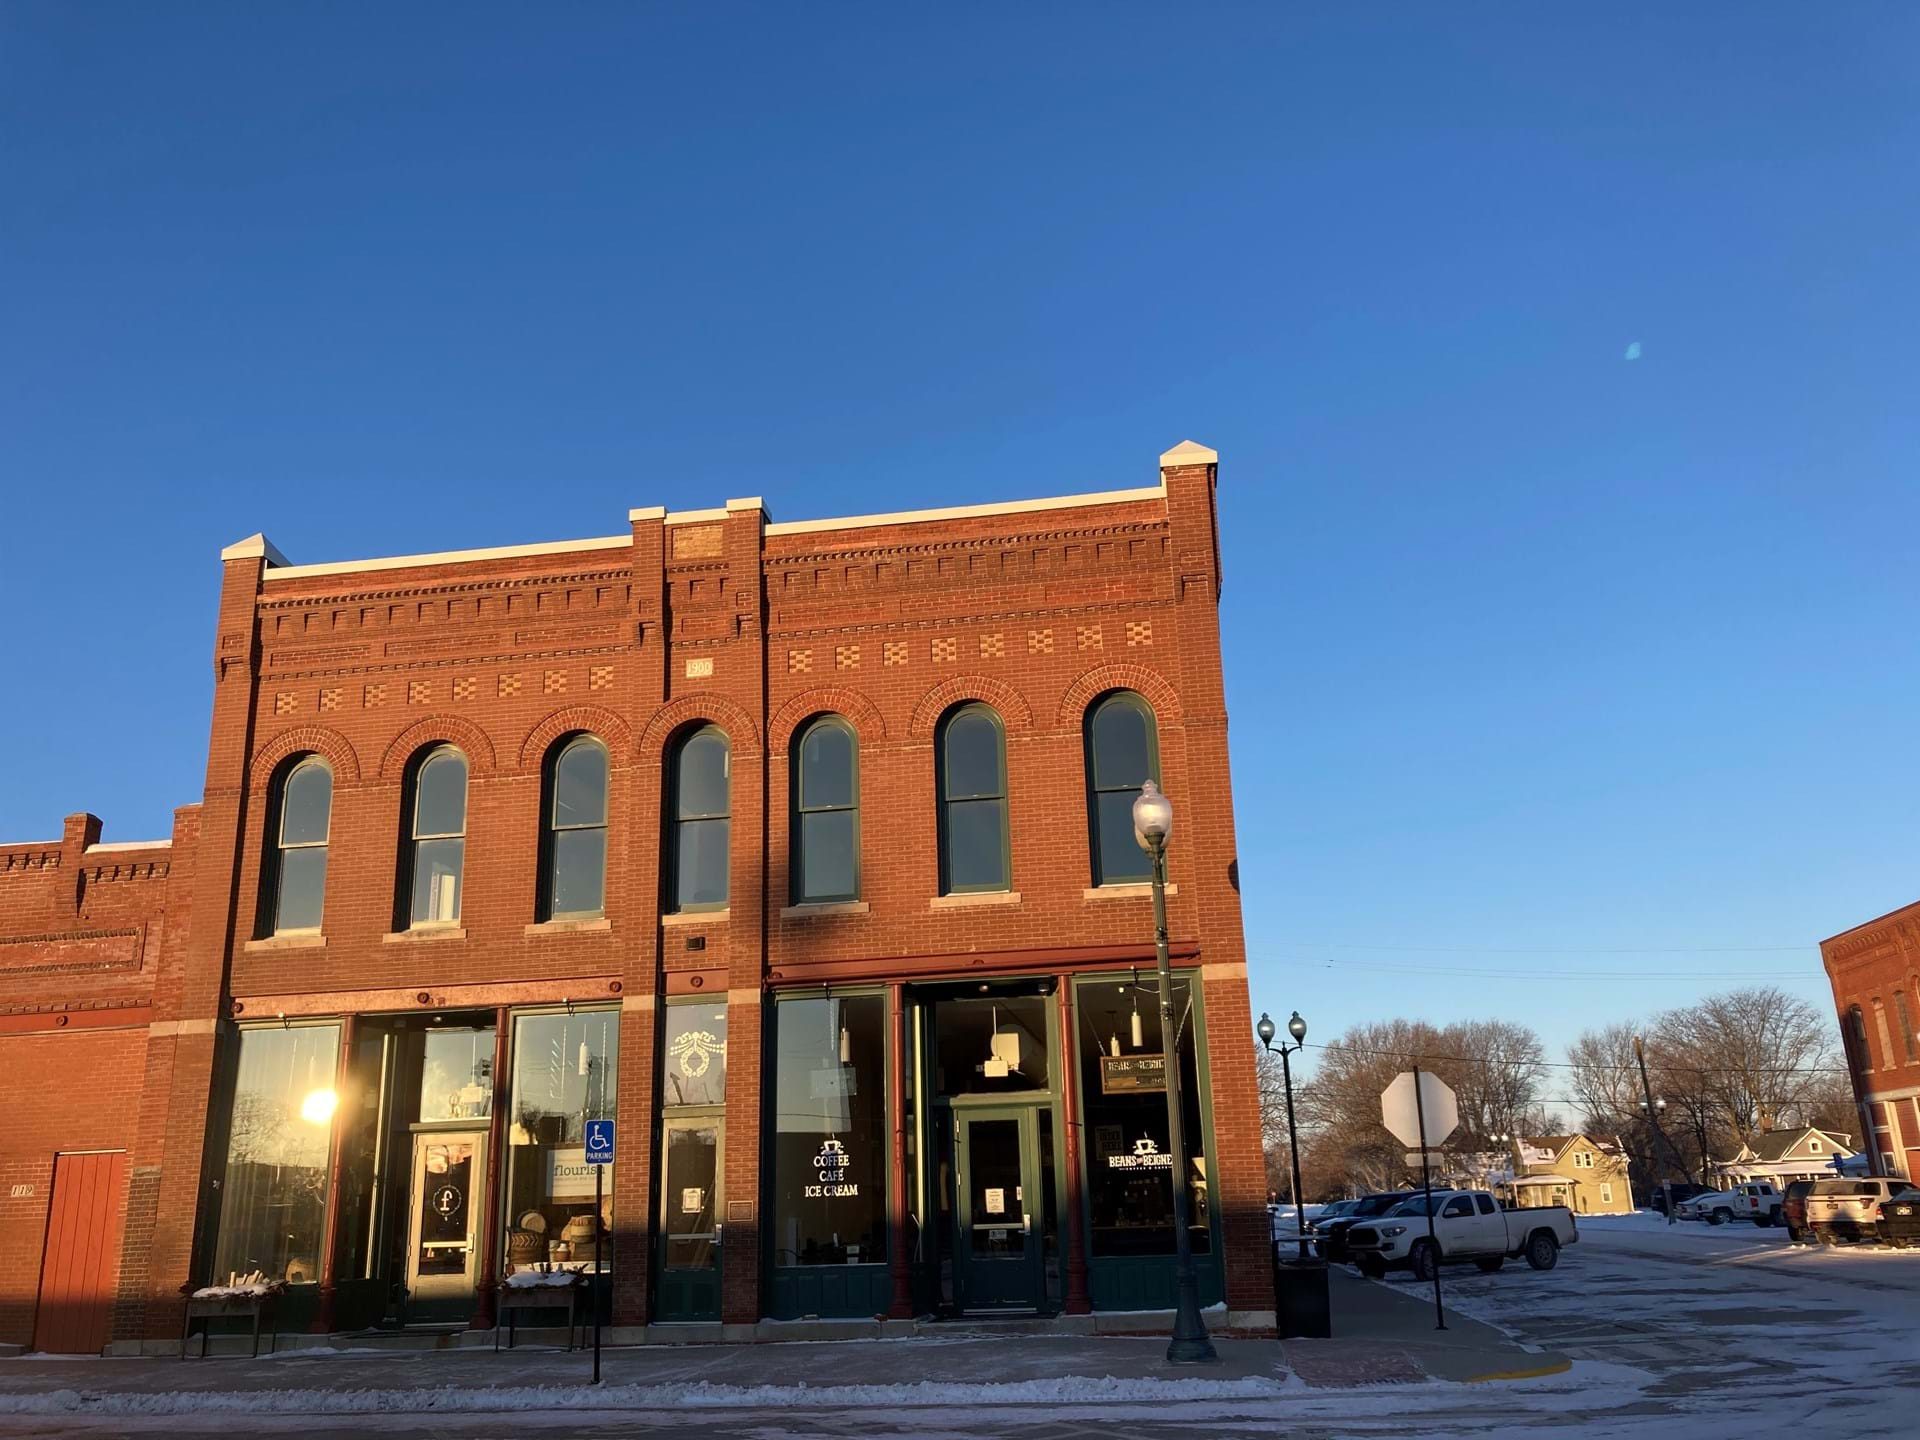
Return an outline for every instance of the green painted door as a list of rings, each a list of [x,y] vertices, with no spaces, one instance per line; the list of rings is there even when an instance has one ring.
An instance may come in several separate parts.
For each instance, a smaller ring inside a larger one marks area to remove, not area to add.
[[[718,1321],[720,1314],[720,1235],[719,1226],[723,1125],[719,1119],[667,1119],[664,1128],[661,1217],[655,1233],[660,1237],[655,1319],[662,1322]]]
[[[1041,1309],[1044,1292],[1040,1174],[1034,1110],[956,1110],[957,1264],[955,1272],[957,1304],[964,1311],[1028,1311]]]

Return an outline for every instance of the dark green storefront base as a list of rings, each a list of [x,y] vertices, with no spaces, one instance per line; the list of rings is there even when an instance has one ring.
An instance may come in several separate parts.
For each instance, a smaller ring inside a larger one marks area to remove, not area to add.
[[[1156,1257],[1096,1258],[1089,1261],[1089,1286],[1095,1312],[1172,1309],[1176,1302],[1175,1261],[1172,1256]],[[1201,1306],[1217,1304],[1225,1294],[1217,1256],[1206,1254],[1193,1257]]]
[[[886,1314],[892,1302],[891,1270],[885,1263],[835,1266],[775,1267],[771,1272],[765,1311],[767,1318],[786,1320],[809,1318],[869,1318]]]

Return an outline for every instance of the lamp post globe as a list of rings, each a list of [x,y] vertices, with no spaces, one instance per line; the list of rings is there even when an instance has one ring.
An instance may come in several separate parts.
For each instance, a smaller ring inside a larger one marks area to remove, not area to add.
[[[1155,853],[1162,851],[1170,837],[1173,821],[1173,806],[1154,781],[1149,779],[1143,783],[1140,794],[1132,804],[1132,816],[1136,839],[1143,849]]]
[[[1277,1032],[1276,1027],[1269,1014],[1263,1012],[1256,1026],[1256,1033],[1265,1048],[1271,1049],[1273,1041]]]
[[[1297,1010],[1292,1015],[1288,1024],[1288,1030],[1296,1044],[1303,1044],[1308,1026]]]

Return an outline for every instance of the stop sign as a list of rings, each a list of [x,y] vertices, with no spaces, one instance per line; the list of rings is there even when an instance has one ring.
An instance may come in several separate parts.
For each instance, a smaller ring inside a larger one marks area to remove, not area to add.
[[[1438,1076],[1426,1071],[1401,1072],[1381,1094],[1382,1121],[1390,1133],[1404,1145],[1429,1149],[1441,1145],[1458,1126],[1458,1109],[1455,1094]],[[1420,1122],[1424,1114],[1424,1130]]]

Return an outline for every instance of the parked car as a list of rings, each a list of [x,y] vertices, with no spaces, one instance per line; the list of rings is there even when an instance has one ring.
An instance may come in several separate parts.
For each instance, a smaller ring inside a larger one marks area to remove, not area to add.
[[[1752,1182],[1735,1186],[1733,1193],[1744,1200],[1745,1206],[1740,1213],[1762,1228],[1780,1224],[1783,1197],[1781,1191],[1770,1182]]]
[[[1903,1249],[1920,1245],[1920,1192],[1910,1189],[1893,1195],[1881,1201],[1877,1210],[1876,1228],[1881,1243]]]
[[[1736,1216],[1744,1211],[1744,1198],[1734,1192],[1703,1189],[1699,1193],[1675,1205],[1675,1218],[1682,1220],[1705,1220],[1714,1225],[1730,1223]]]
[[[1481,1191],[1435,1191],[1432,1197],[1432,1235],[1430,1239],[1426,1196],[1416,1196],[1384,1216],[1355,1224],[1345,1234],[1345,1244],[1364,1274],[1379,1279],[1390,1269],[1407,1268],[1419,1279],[1431,1279],[1440,1263],[1474,1262],[1485,1273],[1499,1270],[1507,1258],[1525,1258],[1531,1267],[1543,1271],[1557,1264],[1560,1249],[1579,1240],[1574,1214],[1565,1206],[1502,1210],[1489,1193]]]
[[[1789,1183],[1782,1195],[1781,1218],[1787,1229],[1790,1243],[1801,1244],[1807,1242],[1807,1196],[1815,1182],[1808,1180],[1797,1180]]]
[[[1676,1182],[1668,1186],[1675,1208],[1677,1219],[1681,1202],[1703,1194],[1713,1193],[1713,1187],[1684,1182]],[[1665,1214],[1666,1195],[1657,1184],[1651,1190],[1649,1205],[1655,1211]]]
[[[1363,1220],[1378,1217],[1409,1199],[1409,1191],[1397,1190],[1388,1192],[1374,1192],[1356,1199],[1344,1215],[1316,1225],[1318,1247],[1322,1256],[1331,1263],[1343,1263],[1351,1258],[1345,1247],[1345,1235],[1353,1225]]]
[[[1878,1212],[1884,1200],[1913,1190],[1909,1182],[1896,1178],[1866,1177],[1815,1181],[1806,1198],[1806,1230],[1817,1243],[1827,1245],[1843,1240],[1878,1240]]]

